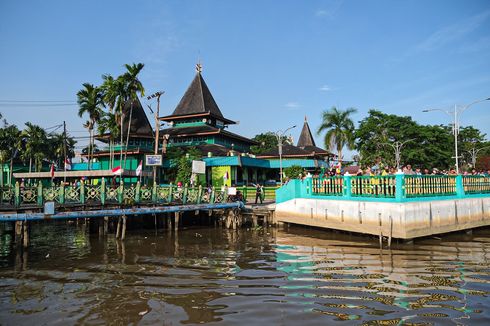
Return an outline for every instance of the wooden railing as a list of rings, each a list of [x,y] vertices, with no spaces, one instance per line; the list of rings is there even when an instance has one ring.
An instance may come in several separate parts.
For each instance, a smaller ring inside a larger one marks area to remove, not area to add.
[[[128,184],[108,185],[103,178],[98,185],[82,184],[74,186],[70,185],[44,186],[40,181],[37,185],[21,186],[17,182],[14,187],[0,187],[0,208],[41,207],[48,201],[53,202],[57,205],[71,206],[82,205],[100,206],[109,205],[123,205],[128,206],[136,204],[176,205],[210,203],[223,203],[238,198],[228,195],[228,187],[219,188],[191,187],[186,186],[180,187],[171,184],[166,186],[154,185]]]

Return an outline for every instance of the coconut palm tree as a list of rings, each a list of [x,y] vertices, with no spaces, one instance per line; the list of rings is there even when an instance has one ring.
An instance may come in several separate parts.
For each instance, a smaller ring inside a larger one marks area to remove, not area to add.
[[[123,83],[125,91],[125,103],[130,100],[130,107],[129,122],[126,141],[126,150],[124,158],[124,162],[123,167],[125,166],[127,153],[127,147],[129,142],[129,138],[131,127],[131,123],[133,107],[133,103],[137,100],[138,94],[143,97],[145,91],[143,86],[141,82],[138,78],[138,74],[140,73],[144,66],[145,65],[141,63],[135,64],[134,63],[130,65],[125,63],[126,72],[120,77]]]
[[[118,122],[115,113],[104,113],[102,117],[98,122],[97,126],[98,126],[97,130],[100,135],[104,134],[108,134],[109,138],[110,165],[111,170],[114,166],[114,152],[113,148],[115,139],[119,136],[120,131]]]
[[[0,128],[0,168],[3,168],[3,164],[10,160],[10,174],[8,177],[8,183],[11,184],[12,172],[13,160],[16,155],[18,151],[18,147],[21,133],[17,126],[13,125],[8,125],[5,121],[4,128]],[[3,186],[3,174],[0,178],[0,186]]]
[[[350,116],[358,111],[354,108],[349,108],[345,110],[340,110],[333,106],[331,109],[322,113],[322,122],[318,129],[317,134],[320,135],[323,131],[327,131],[324,139],[325,147],[332,151],[336,149],[340,163],[342,160],[342,150],[346,145],[348,149],[353,149],[354,143],[354,133],[355,129],[354,124]]]
[[[66,158],[72,158],[74,155],[74,149],[76,142],[72,137],[66,136],[62,133],[55,133],[48,139],[50,159],[55,162],[58,167],[64,166],[65,154],[65,145],[66,147]]]
[[[47,149],[47,136],[45,130],[39,126],[28,122],[25,124],[26,128],[21,132],[21,142],[23,146],[21,157],[24,161],[29,161],[29,172],[32,172],[32,166],[33,160],[36,171],[40,172],[42,165],[42,160],[46,157]]]
[[[77,93],[77,101],[79,105],[79,110],[78,114],[81,118],[86,112],[89,116],[89,120],[83,126],[88,129],[89,133],[90,140],[89,149],[88,157],[89,161],[88,167],[90,170],[91,164],[91,155],[93,155],[93,145],[94,143],[93,130],[97,121],[99,120],[102,114],[103,110],[102,110],[104,103],[101,89],[89,83],[84,83],[83,86],[84,88]]]

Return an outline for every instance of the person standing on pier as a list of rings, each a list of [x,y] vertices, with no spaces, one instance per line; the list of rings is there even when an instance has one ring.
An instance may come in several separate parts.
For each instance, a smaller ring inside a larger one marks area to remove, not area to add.
[[[254,186],[256,187],[256,191],[255,204],[257,204],[257,200],[260,199],[260,202],[262,205],[263,201],[262,193],[263,189],[262,186],[258,183]]]

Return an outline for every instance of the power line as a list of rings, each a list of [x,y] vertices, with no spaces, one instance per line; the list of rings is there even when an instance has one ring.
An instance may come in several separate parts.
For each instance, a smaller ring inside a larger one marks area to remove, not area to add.
[[[51,102],[56,103],[65,102],[72,103],[76,103],[75,101],[71,100],[4,100],[0,99],[0,102],[4,102],[23,103],[32,103],[37,102],[44,103]]]
[[[46,103],[0,103],[0,106],[4,106],[19,107],[44,107],[71,106],[76,106],[79,104],[75,103],[62,103],[64,104],[58,103],[54,103],[50,104]]]

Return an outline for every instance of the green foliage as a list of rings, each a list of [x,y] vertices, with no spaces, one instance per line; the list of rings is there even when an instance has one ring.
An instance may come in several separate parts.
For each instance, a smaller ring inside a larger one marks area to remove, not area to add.
[[[176,183],[180,181],[184,184],[189,184],[192,173],[192,160],[201,160],[202,155],[200,151],[194,147],[170,147],[167,151],[166,158],[170,160],[171,167],[167,172],[167,179]]]
[[[321,132],[326,131],[325,137],[324,139],[325,147],[332,151],[336,149],[340,162],[342,159],[342,150],[346,145],[348,149],[353,149],[355,143],[354,140],[354,136],[355,126],[350,116],[358,111],[352,107],[345,110],[340,110],[333,106],[331,109],[322,113],[322,122],[318,129],[317,133],[321,135]]]
[[[447,169],[454,166],[454,139],[451,126],[433,125],[420,125],[407,116],[400,116],[383,113],[377,110],[370,110],[367,117],[361,120],[358,128],[355,133],[356,141],[356,148],[359,152],[361,166],[371,166],[379,156],[385,165],[395,166],[394,149],[390,145],[397,141],[402,142],[412,139],[403,146],[401,152],[401,165],[410,164],[415,167]],[[468,156],[467,150],[476,143],[481,143],[485,137],[478,129],[471,127],[464,127],[460,129],[459,142],[460,154]]]
[[[287,178],[292,179],[299,179],[303,172],[303,168],[301,166],[297,165],[291,165],[293,166],[284,169],[284,173]]]
[[[258,145],[251,146],[251,152],[254,154],[259,155],[263,153],[278,149],[278,143],[276,135],[272,132],[265,132],[267,133],[262,133],[255,136],[251,139],[259,143]],[[283,135],[282,139],[284,143],[290,144],[289,138]]]

